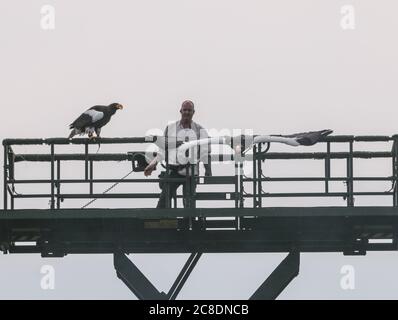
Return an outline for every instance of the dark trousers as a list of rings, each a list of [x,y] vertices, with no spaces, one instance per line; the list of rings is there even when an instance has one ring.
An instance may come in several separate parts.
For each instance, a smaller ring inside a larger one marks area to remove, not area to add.
[[[186,196],[188,191],[186,189],[186,176],[184,175],[180,175],[177,170],[171,170],[170,173],[169,178],[176,178],[185,179],[185,181],[177,182],[166,182],[162,183],[162,187],[161,188],[162,190],[158,201],[157,208],[166,208],[166,201],[167,197],[166,192],[167,194],[167,189],[166,184],[170,185],[169,186],[169,194],[170,202],[172,198],[176,197],[177,193],[177,189],[182,185],[183,185],[183,190],[184,200],[183,198],[184,207],[186,207],[185,195]],[[165,172],[161,172],[163,173],[158,177],[166,177]],[[192,178],[190,176],[188,179],[189,183],[191,183],[190,179]]]

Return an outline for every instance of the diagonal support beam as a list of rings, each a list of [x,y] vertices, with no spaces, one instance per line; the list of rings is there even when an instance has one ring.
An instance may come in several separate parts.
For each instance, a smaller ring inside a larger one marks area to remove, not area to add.
[[[183,267],[180,273],[176,279],[169,292],[167,296],[169,300],[175,300],[185,283],[188,278],[196,265],[202,254],[203,253],[192,253]]]
[[[167,299],[166,294],[162,292],[160,293],[155,287],[135,265],[124,253],[119,252],[114,254],[114,266],[116,270],[118,278],[120,278],[132,292],[136,295],[138,299],[143,300],[163,300]]]
[[[292,250],[285,258],[277,267],[257,290],[250,298],[250,300],[275,300],[280,294],[299,273],[300,257],[300,252],[297,250]]]

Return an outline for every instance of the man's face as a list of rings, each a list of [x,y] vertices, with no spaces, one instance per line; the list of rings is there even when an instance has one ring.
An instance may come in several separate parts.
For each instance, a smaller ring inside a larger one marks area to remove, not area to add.
[[[180,111],[182,120],[185,121],[191,121],[193,117],[195,110],[194,112],[194,107],[192,103],[184,103],[182,106]]]

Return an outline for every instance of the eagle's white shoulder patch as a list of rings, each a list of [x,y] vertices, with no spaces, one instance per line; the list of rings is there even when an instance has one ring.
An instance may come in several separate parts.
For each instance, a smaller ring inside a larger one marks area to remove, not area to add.
[[[98,121],[102,119],[104,117],[104,113],[99,111],[94,110],[90,109],[92,110],[88,110],[85,112],[83,113],[89,115],[92,119],[92,121],[93,123]]]

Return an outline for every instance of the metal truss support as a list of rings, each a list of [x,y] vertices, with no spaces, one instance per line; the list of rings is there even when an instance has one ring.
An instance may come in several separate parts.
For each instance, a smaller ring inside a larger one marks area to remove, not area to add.
[[[143,300],[166,300],[167,298],[165,292],[159,292],[153,285],[145,276],[127,256],[123,253],[114,253],[114,266],[116,270],[117,277],[122,280],[129,289],[135,294],[138,299]]]
[[[192,253],[185,264],[168,293],[160,292],[155,287],[138,268],[123,252],[118,252],[114,254],[114,265],[117,275],[134,294],[139,300],[175,300],[180,291],[197,263],[202,253]]]
[[[192,253],[183,267],[180,273],[176,279],[169,292],[168,295],[169,300],[175,300],[180,291],[193,270],[202,254],[203,253]]]
[[[250,300],[275,300],[280,294],[290,283],[299,273],[300,257],[300,252],[297,250],[292,250],[287,256],[278,266],[250,298]]]

